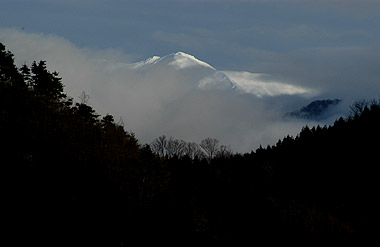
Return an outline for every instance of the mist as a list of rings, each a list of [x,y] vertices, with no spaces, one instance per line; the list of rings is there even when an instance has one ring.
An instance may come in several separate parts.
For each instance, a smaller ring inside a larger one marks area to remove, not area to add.
[[[260,97],[250,94],[241,94],[234,92],[212,88],[200,89],[193,80],[197,80],[197,75],[184,75],[183,71],[175,70],[168,71],[161,66],[150,70],[142,70],[134,69],[132,65],[137,62],[133,57],[119,50],[97,50],[78,47],[69,41],[53,35],[28,33],[11,29],[0,29],[0,39],[15,56],[18,67],[25,63],[29,65],[35,60],[46,60],[49,70],[59,72],[65,86],[65,92],[76,101],[81,101],[78,97],[84,90],[90,97],[88,102],[100,115],[112,114],[116,120],[122,119],[126,130],[134,133],[141,144],[150,143],[154,138],[163,135],[198,143],[206,137],[218,138],[221,144],[230,146],[234,151],[247,152],[255,149],[261,145],[266,146],[276,144],[277,140],[287,135],[296,135],[304,125],[325,124],[303,120],[284,120],[283,115],[288,111],[296,109],[310,102],[312,97],[296,96],[270,96]],[[313,97],[322,97],[320,94]],[[337,112],[338,117],[342,112]]]

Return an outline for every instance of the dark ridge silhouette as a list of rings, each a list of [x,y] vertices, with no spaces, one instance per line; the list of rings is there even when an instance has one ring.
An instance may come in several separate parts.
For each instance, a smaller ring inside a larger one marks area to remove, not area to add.
[[[112,115],[100,116],[84,101],[77,103],[63,93],[63,85],[56,72],[49,72],[44,61],[19,68],[14,65],[13,56],[0,42],[0,141],[1,179],[4,185],[2,195],[3,215],[2,222],[6,229],[5,236],[15,236],[15,242],[81,245],[99,244],[109,246],[127,244],[136,240],[231,240],[257,242],[257,237],[313,233],[316,237],[326,233],[365,233],[377,232],[379,205],[377,197],[379,185],[378,155],[380,134],[380,102],[375,100],[352,105],[352,115],[346,119],[340,118],[330,127],[304,127],[296,137],[287,136],[274,145],[244,154],[235,154],[219,145],[217,139],[207,138],[199,145],[161,136],[152,143],[153,152],[148,145],[141,146],[133,133],[126,132],[123,127],[115,123]]]
[[[286,117],[300,118],[312,120],[322,120],[327,118],[331,116],[329,116],[327,111],[333,107],[339,104],[342,100],[338,99],[330,100],[332,99],[329,99],[325,100],[316,100],[298,110],[287,113],[285,116]]]

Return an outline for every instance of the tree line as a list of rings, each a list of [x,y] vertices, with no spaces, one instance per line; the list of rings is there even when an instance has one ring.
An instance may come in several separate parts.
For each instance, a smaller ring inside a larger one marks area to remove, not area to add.
[[[209,162],[216,157],[223,157],[232,156],[233,152],[230,147],[223,145],[219,145],[219,140],[214,138],[209,137],[202,140],[199,144],[192,142],[187,142],[183,140],[179,140],[172,137],[168,138],[164,135],[163,135],[155,139],[154,139],[150,145],[151,150],[161,157],[171,158],[175,157],[179,158],[188,157],[192,159],[207,159]]]

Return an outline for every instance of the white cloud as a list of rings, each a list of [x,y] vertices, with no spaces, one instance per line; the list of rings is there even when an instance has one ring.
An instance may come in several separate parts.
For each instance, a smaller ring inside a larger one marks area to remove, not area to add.
[[[128,55],[116,50],[93,50],[77,47],[65,39],[51,35],[27,33],[10,29],[0,29],[0,39],[15,55],[17,64],[21,65],[25,62],[30,65],[34,60],[46,60],[49,70],[57,70],[63,78],[67,94],[77,100],[82,90],[91,96],[89,103],[101,114],[112,113],[116,119],[122,117],[128,131],[133,131],[142,143],[150,142],[155,138],[164,134],[189,141],[200,142],[203,138],[210,137],[218,138],[224,144],[230,144],[236,151],[249,151],[261,145],[274,144],[278,139],[288,134],[296,134],[305,122],[282,122],[282,115],[286,109],[286,101],[282,101],[278,98],[267,98],[271,96],[286,94],[306,94],[311,92],[309,88],[285,84],[275,81],[265,82],[251,74],[224,72],[235,80],[239,79],[242,87],[248,88],[263,98],[251,96],[253,94],[239,94],[226,90],[199,90],[199,84],[204,76],[216,71],[212,66],[186,54],[178,53],[166,58],[168,63],[174,62],[177,67],[166,67],[158,62],[163,60],[157,56],[144,63],[137,63],[131,60]],[[153,70],[136,69],[136,65],[147,65],[145,64],[158,65]],[[193,74],[189,69],[179,70],[183,67],[188,68],[199,68],[199,73]],[[227,79],[222,76],[220,81],[226,84]],[[305,103],[305,99],[301,97],[295,97],[296,101],[300,99]],[[252,78],[255,84],[247,84]]]
[[[269,80],[265,80],[265,74],[245,72],[227,71],[223,71],[243,92],[250,93],[254,94],[259,97],[268,96],[291,95],[303,95],[309,97],[317,95],[318,93],[317,91],[312,89],[274,81]]]

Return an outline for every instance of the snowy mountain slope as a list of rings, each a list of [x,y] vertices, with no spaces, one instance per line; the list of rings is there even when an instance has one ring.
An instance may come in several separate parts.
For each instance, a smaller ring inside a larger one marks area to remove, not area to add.
[[[209,90],[232,90],[235,92],[243,94],[250,94],[257,97],[287,95],[301,95],[307,97],[314,96],[318,93],[312,89],[266,79],[267,75],[258,73],[252,73],[244,71],[219,71],[209,64],[183,52],[177,52],[162,57],[156,56],[147,59],[147,60],[136,63],[130,65],[130,68],[143,71],[165,70],[167,74],[174,73],[181,80],[191,84],[196,84],[198,89]]]
[[[136,63],[131,65],[131,68],[136,69],[143,68],[152,64],[154,64],[158,62],[161,58],[158,56],[154,56],[152,57],[147,59],[147,60],[139,62]]]
[[[162,57],[156,56],[151,57],[144,61],[141,61],[131,65],[132,68],[139,69],[145,69],[155,64],[163,64],[169,66],[171,66],[178,69],[184,69],[198,67],[204,67],[213,70],[215,70],[215,68],[205,62],[202,61],[198,59],[191,55],[187,54],[183,52],[178,52],[176,53],[172,53],[168,55]]]
[[[212,70],[215,70],[215,68],[203,61],[199,60],[193,56],[185,53],[183,52],[178,52],[173,55],[174,58],[173,61],[168,64],[176,67],[180,69],[203,66]]]
[[[309,103],[311,98],[324,97],[318,90],[276,80],[270,74],[254,73],[243,71],[223,71],[191,55],[182,52],[178,52],[163,56],[153,56],[143,61],[135,63],[100,63],[99,68],[106,68],[106,78],[100,83],[89,92],[93,95],[92,100],[96,99],[101,108],[116,115],[123,116],[131,129],[139,136],[142,143],[148,143],[162,134],[189,141],[199,142],[206,136],[211,136],[240,150],[246,151],[255,148],[260,144],[264,145],[273,143],[287,134],[293,135],[299,132],[303,125],[310,123],[310,126],[315,123],[315,119],[303,118],[283,118],[286,113],[300,106]],[[321,124],[329,124],[330,119],[334,121],[334,116],[340,114],[338,107],[328,118],[317,122]]]
[[[198,84],[198,88],[203,89],[207,89],[212,90],[210,89],[224,90],[235,89],[235,85],[231,80],[224,72],[220,71],[216,71],[210,75],[199,80]]]

